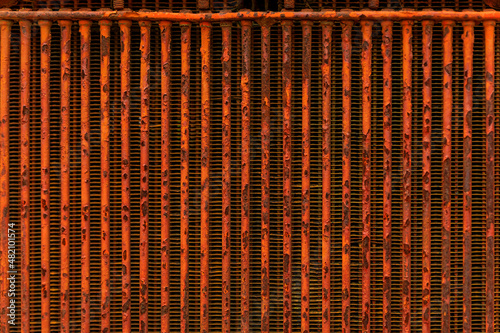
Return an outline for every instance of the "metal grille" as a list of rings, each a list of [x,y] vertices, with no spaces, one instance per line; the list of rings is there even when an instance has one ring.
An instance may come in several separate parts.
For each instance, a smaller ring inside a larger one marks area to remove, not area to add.
[[[171,3],[172,12],[158,11],[157,4],[142,4],[153,12],[77,11],[0,11],[0,209],[3,213],[1,228],[1,332],[78,331],[226,332],[357,331],[492,332],[498,329],[498,277],[494,277],[499,248],[494,226],[498,184],[494,109],[498,107],[495,70],[500,54],[496,11],[297,11],[307,5],[297,2],[296,12],[182,13]],[[9,267],[9,234],[15,235],[15,268]],[[8,297],[10,270],[16,270],[16,297]],[[9,300],[16,300],[16,326],[9,325]],[[453,9],[483,9],[482,3],[456,3]],[[292,10],[293,0],[278,4]],[[333,7],[315,2],[313,9]],[[420,2],[404,6],[422,9]]]

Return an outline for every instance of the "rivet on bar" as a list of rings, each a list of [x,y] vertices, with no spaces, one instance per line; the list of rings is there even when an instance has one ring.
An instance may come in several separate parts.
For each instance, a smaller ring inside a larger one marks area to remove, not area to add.
[[[391,310],[392,260],[392,177],[392,107],[392,50],[393,36],[392,32],[393,24],[391,21],[385,21],[381,23],[383,36],[381,48],[383,59],[383,139],[384,143],[383,156],[383,260],[383,332],[387,333],[391,332]]]
[[[21,332],[25,333],[29,333],[30,329],[30,229],[30,170],[31,172],[30,162],[30,96],[31,38],[31,21],[19,21],[21,36],[21,49],[20,64],[21,80],[20,88],[21,140],[20,152],[21,154],[21,181],[20,185],[21,193],[21,209],[20,213],[21,217]]]
[[[131,333],[131,263],[130,254],[131,250],[130,239],[130,166],[130,41],[131,43],[130,29],[132,22],[123,20],[118,22],[120,27],[121,53],[120,77],[121,79],[121,220],[122,242],[122,331],[126,333]]]
[[[423,195],[422,202],[422,217],[423,221],[422,242],[422,329],[423,333],[430,333],[431,327],[430,315],[431,307],[431,208],[431,145],[432,135],[431,131],[432,113],[432,45],[433,21],[422,21],[422,50],[423,86],[422,90],[423,104],[422,153],[422,191]]]
[[[241,155],[241,333],[249,333],[250,315],[250,309],[249,305],[250,297],[250,133],[250,93],[251,53],[252,21],[241,21],[242,60],[241,91],[242,132]]]
[[[301,332],[308,332],[310,324],[310,292],[309,288],[310,284],[310,177],[311,169],[310,165],[311,151],[311,55],[312,33],[312,21],[302,21],[302,121],[302,199],[301,258]]]
[[[0,296],[1,315],[0,324],[0,332],[9,332],[9,327],[7,309],[9,305],[8,289],[9,289],[8,271],[10,270],[8,259],[8,241],[10,193],[9,192],[9,146],[9,127],[10,109],[9,105],[10,99],[10,59],[11,31],[12,21],[0,20],[0,118],[0,202],[1,220],[0,243],[0,274],[2,290]]]
[[[402,21],[403,62],[403,159],[402,174],[403,202],[402,206],[403,210],[402,241],[403,252],[402,259],[402,329],[403,333],[409,333],[411,330],[411,231],[411,137],[412,115],[412,96],[411,92],[412,88],[412,29],[413,21]]]
[[[283,331],[286,333],[292,333],[292,261],[292,229],[291,225],[292,221],[292,207],[291,203],[292,193],[292,130],[292,66],[292,21],[282,21],[283,55],[283,67],[282,71],[283,89]]]
[[[472,304],[471,300],[472,270],[471,254],[472,204],[472,117],[473,92],[472,90],[473,60],[474,30],[475,23],[471,21],[467,21],[463,23],[463,33],[462,37],[463,41],[464,80],[463,93],[463,177],[463,276],[463,333],[472,333],[471,323],[472,317],[471,308]]]
[[[101,168],[101,331],[110,331],[110,304],[111,300],[110,279],[110,177],[110,146],[109,142],[110,130],[110,30],[112,22],[108,20],[99,21],[100,29],[100,98],[101,125],[100,128],[101,132],[100,139],[101,148],[100,152]]]
[[[41,332],[46,333],[51,331],[50,312],[50,211],[50,64],[51,30],[52,21],[42,20],[38,22],[40,27],[41,49],[41,71],[40,86],[41,108],[41,294]]]
[[[331,321],[330,317],[331,305],[331,253],[330,255],[331,247],[331,111],[331,67],[332,29],[333,23],[330,21],[321,21],[322,33],[322,61],[321,65],[322,79],[322,333],[330,333],[331,329]]]
[[[352,41],[351,37],[353,21],[342,21],[342,58],[343,62],[342,69],[342,133],[342,333],[349,333],[351,329],[350,320],[350,308],[351,280],[350,282],[351,268],[351,87]]]
[[[140,310],[139,321],[141,333],[148,333],[148,327],[149,277],[149,152],[150,108],[150,37],[151,21],[139,21],[141,40],[140,44],[141,56],[141,64],[140,68],[141,76],[140,84],[141,96],[141,123],[140,146],[140,163],[141,167],[140,194],[140,275]]]
[[[370,193],[371,189],[371,74],[372,52],[372,33],[373,21],[361,21],[362,37],[361,63],[362,71],[362,144],[363,148],[362,159],[363,168],[362,175],[362,219],[363,223],[362,238],[362,332],[370,332],[370,323],[371,283],[370,278],[371,262],[370,257],[371,235],[371,217],[370,213],[371,205],[371,197]]]
[[[496,23],[493,21],[484,21],[485,43],[485,73],[486,105],[486,117],[485,121],[486,125],[486,333],[493,333],[495,329],[495,305],[494,301],[495,289],[495,209],[495,134],[495,109],[494,104],[495,82],[495,27]]]
[[[261,59],[261,104],[261,149],[262,153],[261,162],[261,333],[269,333],[270,311],[270,291],[269,286],[270,274],[270,234],[269,236],[270,228],[270,97],[270,47],[271,41],[270,34],[272,22],[265,20],[261,22],[261,50],[262,54]]]
[[[72,21],[62,19],[59,23],[61,31],[61,101],[61,129],[60,147],[61,161],[61,244],[61,267],[60,272],[61,284],[60,288],[61,300],[61,333],[69,332],[70,326],[70,86],[71,64],[71,33]]]
[[[161,41],[161,90],[162,98],[161,121],[162,127],[161,138],[161,154],[162,158],[161,173],[161,197],[162,195],[161,209],[162,213],[161,218],[161,330],[164,332],[170,332],[170,155],[171,122],[170,118],[171,108],[170,100],[171,96],[170,90],[171,50],[171,29],[172,23],[168,21],[160,21]]]
[[[82,333],[90,333],[90,42],[91,36],[90,31],[92,23],[91,21],[84,20],[79,22],[80,26],[81,44],[81,215],[81,291],[81,329]]]
[[[230,267],[231,269],[231,249],[230,245],[231,219],[231,22],[221,22],[222,36],[222,102],[222,175],[222,273],[222,332],[227,333],[231,332],[230,321],[230,302],[231,280]]]
[[[181,308],[181,333],[189,333],[189,156],[190,106],[189,102],[190,98],[190,60],[191,38],[191,23],[187,22],[181,22],[181,86],[181,178],[180,180],[181,186],[181,279],[180,283],[181,289],[181,298],[180,302]]]
[[[451,286],[450,282],[451,274],[451,177],[452,129],[453,93],[452,87],[453,79],[452,75],[453,55],[453,31],[454,21],[443,21],[443,117],[442,176],[443,197],[442,206],[442,277],[441,324],[441,331],[444,333],[450,333],[450,320],[451,316],[450,309],[450,300]]]
[[[201,195],[201,219],[200,272],[200,332],[205,333],[209,332],[209,281],[210,269],[209,264],[210,244],[209,240],[210,226],[210,141],[210,121],[211,111],[210,107],[211,51],[212,24],[204,21],[201,25],[201,65],[202,69],[201,76],[202,112],[201,125],[202,129],[201,134],[201,182],[202,186]]]

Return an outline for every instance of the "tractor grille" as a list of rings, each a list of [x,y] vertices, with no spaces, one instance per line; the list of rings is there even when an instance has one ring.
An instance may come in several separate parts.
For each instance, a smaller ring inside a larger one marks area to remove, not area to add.
[[[22,3],[0,13],[0,113],[1,309],[0,332],[195,332],[358,332],[493,332],[498,330],[499,246],[494,227],[500,177],[496,168],[500,154],[494,112],[500,105],[496,64],[500,64],[499,13],[487,10],[481,1],[404,2],[380,1],[378,10],[363,10],[369,3],[285,1],[268,4],[273,11],[217,12],[221,9],[238,9],[238,1],[172,1],[167,5],[151,1],[124,3],[134,11],[105,11],[106,3]],[[12,325],[9,306],[15,300],[15,318]],[[25,11],[24,7],[35,9],[51,7],[51,11]],[[196,8],[215,11],[211,15]]]

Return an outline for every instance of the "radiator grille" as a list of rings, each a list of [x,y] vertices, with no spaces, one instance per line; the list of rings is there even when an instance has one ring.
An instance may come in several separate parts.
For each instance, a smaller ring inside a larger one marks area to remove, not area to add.
[[[473,63],[473,116],[472,116],[472,332],[486,331],[486,135],[485,135],[484,27],[478,23],[474,29],[475,38]],[[270,332],[283,331],[283,54],[282,26],[277,23],[271,26],[270,64]],[[211,48],[210,128],[209,326],[212,333],[222,331],[222,57],[223,56],[221,24],[213,22]],[[383,60],[381,22],[373,23],[371,76],[371,331],[383,332]],[[161,332],[161,30],[155,21],[151,28],[149,131],[149,288],[148,327],[152,332]],[[202,96],[201,95],[201,31],[198,23],[192,23],[189,102],[189,331],[200,331],[201,170]],[[310,332],[319,332],[322,328],[322,32],[320,22],[312,23],[311,67]],[[122,331],[122,280],[120,26],[114,20],[110,30],[110,331]],[[463,27],[459,22],[453,30],[453,111],[452,112],[451,332],[463,331]],[[335,20],[331,37],[331,331],[340,331],[342,325],[342,25]],[[170,331],[181,331],[181,29],[177,22],[172,23],[170,112]],[[250,331],[261,331],[261,28],[257,22],[252,23],[250,114]],[[30,332],[41,331],[41,96],[40,95],[40,70],[41,67],[40,27],[35,23],[31,29],[31,76],[30,76]],[[70,331],[81,331],[81,63],[80,34],[77,20],[71,30],[71,80],[70,109]],[[416,20],[413,27],[411,152],[411,331],[420,331],[422,326],[422,22]],[[96,21],[91,25],[90,80],[90,327],[92,332],[101,330],[101,108],[100,108],[100,32]],[[352,154],[351,181],[351,330],[362,331],[362,27],[356,21],[352,30]],[[393,25],[393,61],[392,61],[392,332],[402,330],[403,28],[398,20]],[[442,109],[443,28],[440,20],[434,23],[432,40],[432,153],[431,153],[431,331],[441,331]],[[242,37],[240,22],[231,24],[231,272],[230,331],[240,331],[241,310],[241,103]],[[61,202],[60,125],[61,30],[56,22],[52,26],[50,73],[50,331],[60,330],[60,202]],[[141,27],[134,21],[131,28],[130,81],[131,331],[140,331]],[[292,331],[299,331],[301,326],[302,48],[303,48],[302,28],[299,20],[292,23]],[[18,23],[12,25],[10,50],[10,220],[17,234],[16,252],[20,258],[20,41],[22,40]],[[500,63],[499,27],[495,28],[495,65]],[[499,237],[495,238],[495,268],[498,270]],[[19,310],[16,326],[10,326],[10,332],[21,332]],[[498,293],[495,292],[495,324],[498,320]],[[21,304],[19,274],[15,302]],[[498,136],[495,139],[495,160],[498,164]],[[495,91],[495,109],[499,107],[498,90]],[[483,9],[482,3],[474,1],[473,8]],[[459,2],[454,10],[470,7]],[[413,8],[422,9],[425,6],[415,1]],[[495,184],[498,185],[498,171],[495,170]],[[297,2],[297,9],[307,5]],[[496,291],[500,280],[495,278]]]

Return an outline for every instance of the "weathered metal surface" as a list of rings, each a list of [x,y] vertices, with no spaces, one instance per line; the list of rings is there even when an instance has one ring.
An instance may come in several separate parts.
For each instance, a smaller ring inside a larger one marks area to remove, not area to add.
[[[322,60],[321,64],[322,80],[322,333],[330,333],[331,329],[331,321],[330,317],[331,305],[330,303],[331,299],[331,232],[331,59],[332,37],[332,23],[327,21],[321,22],[322,30]]]
[[[473,97],[472,82],[474,34],[474,22],[468,21],[463,23],[463,60],[464,64],[463,109],[463,333],[470,333],[472,330],[471,324],[472,316],[471,302],[472,270],[471,254],[472,245],[471,240],[472,234],[472,111]]]
[[[432,94],[432,43],[433,21],[424,21],[422,24],[422,54],[423,84],[422,92],[423,104],[422,153],[422,220],[422,301],[422,333],[430,333],[431,289],[431,150]]]
[[[47,333],[51,331],[50,312],[50,68],[51,30],[52,21],[43,20],[38,22],[40,29],[41,57],[40,64],[40,70],[41,130],[41,216],[41,314],[41,329],[43,333]]]
[[[292,201],[291,203],[292,194],[292,95],[292,21],[282,21],[283,53],[282,57],[283,61],[282,77],[283,83],[283,331],[287,333],[292,333],[292,233]]]
[[[30,173],[31,169],[30,162],[30,90],[31,42],[31,27],[32,23],[29,21],[20,21],[21,43],[20,68],[21,75],[20,82],[20,119],[21,143],[20,147],[21,159],[20,177],[21,203],[20,215],[21,225],[21,332],[25,333],[29,333],[30,329],[30,204],[31,200],[30,183]]]
[[[485,36],[485,84],[486,106],[486,117],[485,121],[486,127],[486,224],[486,333],[493,333],[495,329],[495,305],[494,301],[495,289],[495,221],[495,210],[494,206],[495,202],[495,111],[494,103],[495,83],[495,22],[491,21],[487,21],[483,23]]]
[[[170,215],[170,186],[171,188],[170,177],[171,154],[170,150],[171,124],[170,113],[171,115],[171,94],[170,90],[171,86],[171,26],[171,22],[165,21],[160,22],[161,42],[161,92],[162,96],[161,113],[161,122],[162,126],[161,135],[161,154],[162,158],[161,171],[161,201],[161,225],[162,223],[161,232],[161,330],[164,332],[170,332],[170,222],[171,224]]]
[[[130,205],[131,201],[130,196],[130,99],[130,48],[131,38],[130,33],[131,21],[119,21],[120,33],[121,51],[120,55],[121,59],[120,71],[121,87],[121,208],[122,256],[122,331],[127,333],[131,332],[131,263],[130,254],[131,250],[130,239]]]
[[[450,283],[451,265],[451,186],[451,179],[452,127],[453,95],[452,85],[453,79],[452,75],[453,57],[453,27],[455,23],[452,21],[443,21],[443,123],[442,170],[442,185],[443,189],[442,210],[442,258],[441,315],[442,320],[441,329],[443,333],[450,333],[450,297],[451,287]]]
[[[61,203],[60,207],[61,217],[61,227],[60,231],[61,237],[61,258],[60,277],[61,281],[60,290],[61,299],[60,308],[60,329],[61,333],[69,332],[70,318],[70,82],[71,60],[71,32],[72,20],[59,21],[61,32],[61,98],[60,102],[61,106],[60,148],[61,168]]]
[[[271,22],[262,20],[261,25],[261,83],[261,163],[261,333],[269,333],[270,309],[270,288],[269,284],[270,272],[270,235],[270,152],[270,103],[271,99],[270,90],[270,48],[271,40],[270,36],[271,26]]]
[[[81,222],[81,331],[84,333],[90,332],[90,46],[91,36],[90,31],[92,22],[87,20],[80,21],[81,49],[81,117],[80,125],[81,125]]]
[[[241,94],[241,111],[242,115],[241,126],[241,216],[241,333],[249,333],[250,329],[250,229],[250,145],[251,141],[250,136],[250,110],[251,106],[250,101],[250,90],[251,84],[250,80],[251,68],[251,51],[252,25],[251,21],[241,21],[241,51],[242,55]]]
[[[412,149],[411,145],[412,125],[412,59],[413,55],[412,46],[412,29],[413,21],[402,21],[402,28],[403,62],[402,66],[403,72],[403,150],[402,181],[403,200],[402,207],[403,209],[402,234],[402,329],[403,333],[409,333],[411,330],[411,230],[411,157]]]
[[[371,260],[370,256],[371,238],[371,73],[372,51],[372,33],[373,21],[361,21],[362,35],[361,56],[362,78],[362,162],[363,166],[362,175],[362,220],[363,224],[362,235],[362,301],[362,312],[361,316],[362,324],[362,332],[366,333],[370,332],[370,314],[371,292]]]
[[[350,285],[351,251],[351,89],[352,41],[351,37],[353,21],[346,21],[342,23],[342,58],[343,62],[342,69],[342,169],[342,333],[350,333],[350,299],[351,289]]]
[[[191,24],[188,22],[181,22],[181,77],[181,156],[181,232],[181,298],[180,302],[181,308],[181,333],[189,333],[189,141],[190,137],[189,133],[190,129],[190,62],[191,40]]]
[[[210,201],[210,100],[211,42],[212,24],[204,21],[201,25],[201,65],[202,71],[201,92],[202,96],[201,141],[201,182],[202,186],[201,195],[201,238],[200,251],[201,251],[200,270],[200,331],[204,333],[209,331],[209,277],[210,273],[209,262],[209,252],[210,246],[209,237],[210,217],[209,213]]]
[[[392,51],[393,35],[392,33],[393,23],[389,21],[385,21],[381,23],[383,36],[381,50],[383,58],[383,139],[384,143],[383,156],[383,254],[383,332],[387,333],[391,332],[391,297],[392,293],[391,289],[392,279],[392,222]]]
[[[222,116],[222,215],[222,333],[228,333],[231,331],[230,321],[231,275],[231,212],[231,109],[231,23],[221,22],[222,36]]]

